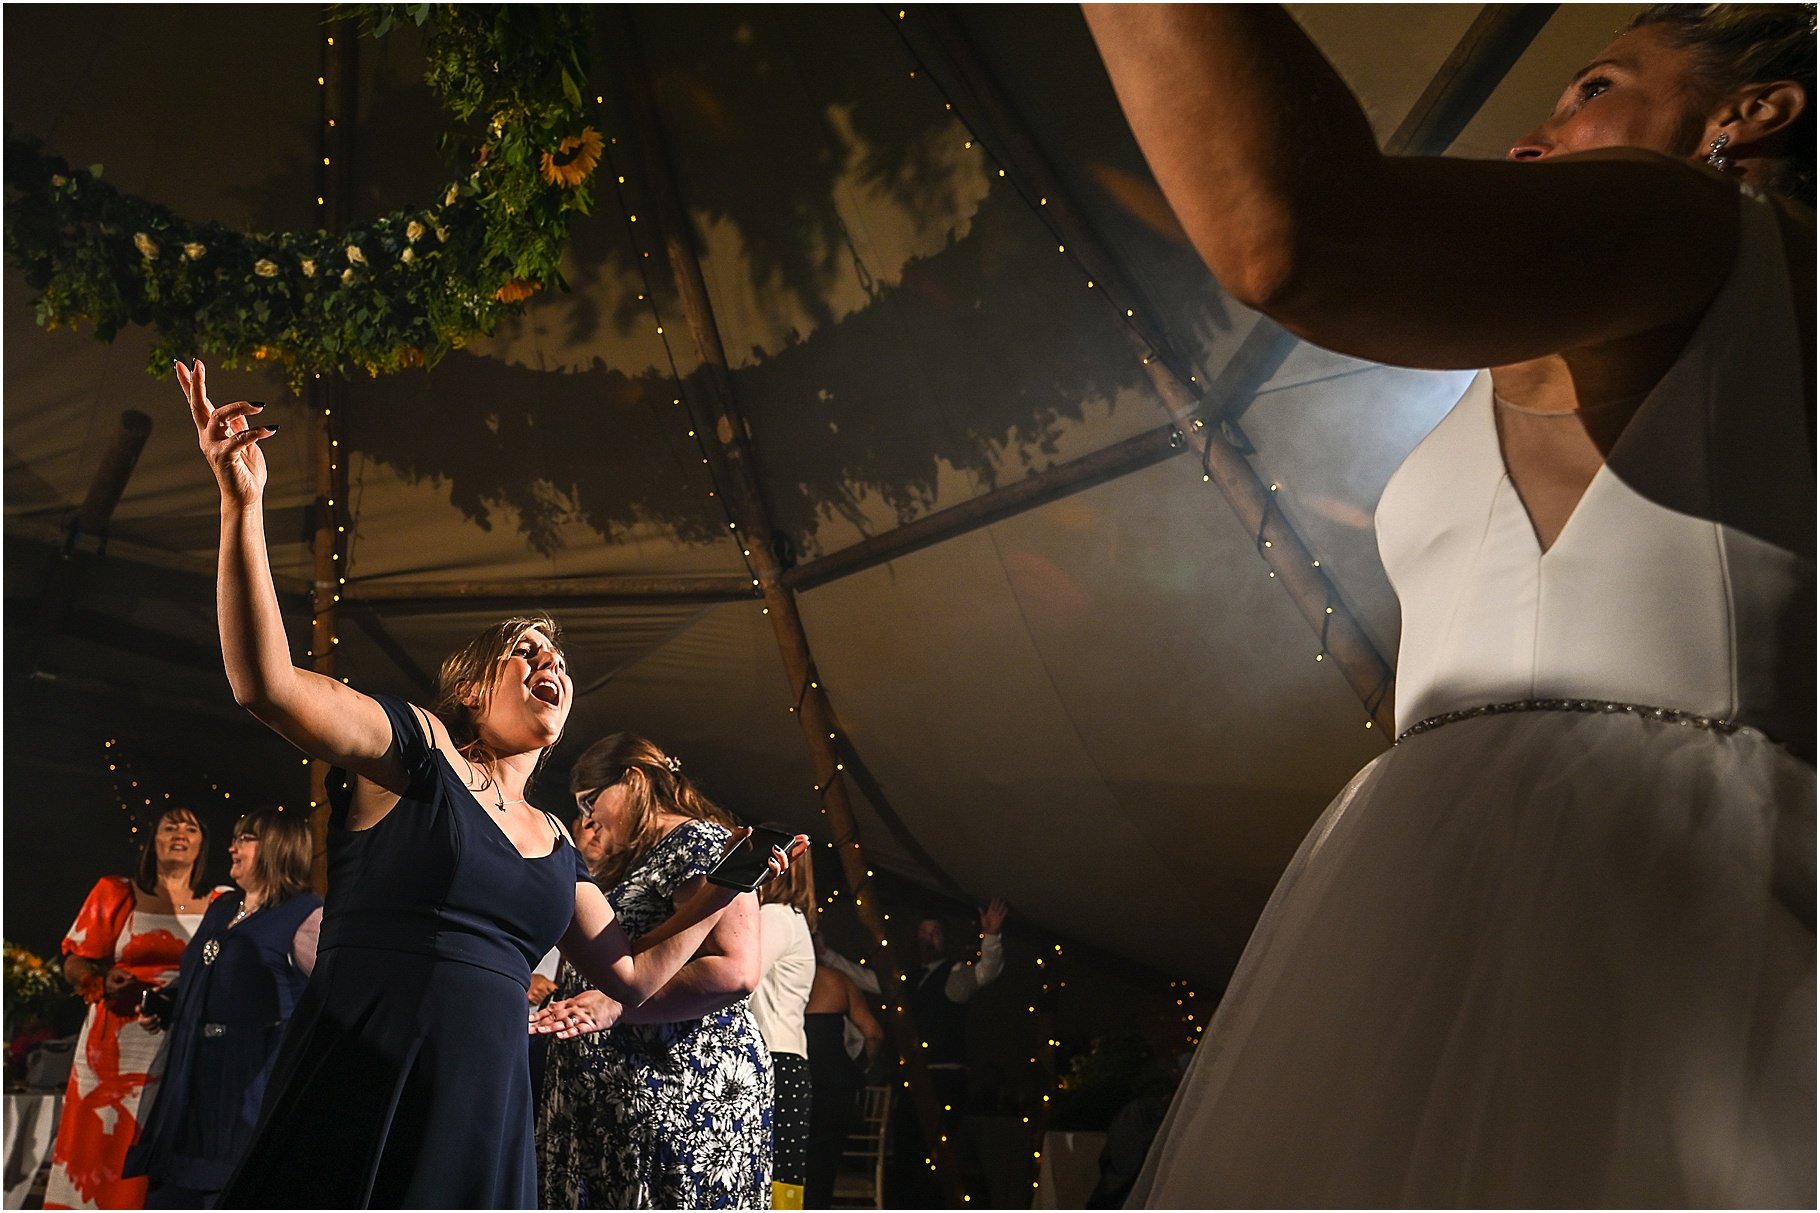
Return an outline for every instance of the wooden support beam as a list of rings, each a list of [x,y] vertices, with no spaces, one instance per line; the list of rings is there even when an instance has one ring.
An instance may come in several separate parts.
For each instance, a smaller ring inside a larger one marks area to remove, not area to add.
[[[1392,670],[1274,500],[1274,490],[1264,485],[1241,452],[1245,442],[1232,430],[1232,441],[1222,436],[1220,420],[1200,397],[1200,387],[1182,360],[1165,344],[1152,310],[1092,228],[1066,186],[981,63],[968,38],[945,6],[921,10],[926,26],[977,109],[975,130],[1027,194],[1046,199],[1043,214],[1092,274],[1096,289],[1104,291],[1122,332],[1171,419],[1201,453],[1205,474],[1220,490],[1258,546],[1258,551],[1322,641],[1323,657],[1330,656],[1364,706],[1372,722],[1389,733],[1393,722],[1391,712]]]
[[[479,610],[475,600],[498,600],[515,604],[520,610],[527,601],[557,601],[594,605],[653,601],[683,604],[704,604],[753,600],[759,594],[750,577],[736,575],[691,577],[587,577],[552,579],[516,579],[437,581],[351,580],[341,591],[344,602],[406,604],[418,609]]]
[[[114,432],[98,466],[87,495],[75,518],[66,553],[81,535],[94,535],[104,550],[109,522],[152,429],[152,419],[140,410],[128,409],[121,414],[119,428]]]
[[[85,535],[96,538],[96,557],[105,552],[108,524],[152,429],[151,417],[140,411],[129,409],[123,412],[98,460],[84,502],[66,524],[57,557],[49,561],[34,614],[37,631],[46,635],[59,630],[79,593],[90,555],[80,544]]]
[[[877,959],[918,1118],[934,1158],[937,1174],[954,1205],[967,1201],[921,1056],[922,1043],[908,1010],[906,977],[896,959],[870,882],[849,797],[837,722],[818,674],[793,591],[786,586],[770,540],[773,530],[754,467],[745,424],[731,385],[730,370],[695,249],[692,226],[677,185],[660,124],[653,87],[628,8],[616,6],[607,10],[610,27],[606,41],[616,59],[614,77],[627,94],[632,141],[677,294],[703,363],[700,392],[712,439],[705,444],[717,485],[733,520],[734,536],[753,568],[797,704],[793,706],[817,769],[817,789],[838,845],[837,851],[861,921],[879,942]]]
[[[1487,4],[1483,8],[1393,135],[1386,141],[1384,150],[1391,155],[1433,156],[1442,154],[1454,141],[1554,13],[1557,4]]]
[[[1088,455],[1023,478],[793,568],[783,576],[786,584],[794,589],[809,589],[897,558],[1183,453],[1187,445],[1174,426],[1165,426],[1131,437]]]
[[[206,555],[171,551],[115,536],[110,538],[108,559],[113,565],[127,564],[168,571],[191,583],[193,588],[212,595],[218,575],[217,557],[212,546]],[[50,547],[47,559],[56,557],[68,541],[68,527],[41,520],[7,520],[5,541]],[[288,609],[308,598],[309,589],[305,579],[275,572],[274,584],[282,606]]]

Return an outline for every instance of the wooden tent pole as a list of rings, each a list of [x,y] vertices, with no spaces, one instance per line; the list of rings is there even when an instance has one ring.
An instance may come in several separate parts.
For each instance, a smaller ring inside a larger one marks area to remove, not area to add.
[[[1385,141],[1385,152],[1394,155],[1437,156],[1450,146],[1558,8],[1555,4],[1486,4],[1394,133]]]
[[[1393,672],[1275,501],[1275,489],[1264,484],[1242,454],[1242,437],[1223,438],[1218,414],[1211,415],[1183,361],[1169,345],[1150,307],[1088,222],[1065,185],[984,68],[959,25],[943,6],[921,10],[922,18],[985,122],[1001,160],[1031,194],[1043,199],[1042,212],[1116,308],[1123,333],[1174,423],[1202,455],[1204,473],[1220,490],[1254,540],[1261,555],[1322,641],[1322,658],[1330,655],[1376,725],[1390,730]]]
[[[713,440],[705,443],[720,491],[733,518],[736,535],[751,562],[797,704],[791,709],[797,715],[817,770],[817,786],[859,920],[879,943],[876,958],[882,993],[893,1012],[892,1019],[913,1102],[938,1178],[952,1204],[968,1203],[921,1055],[923,1044],[907,1006],[907,979],[892,950],[883,916],[874,896],[848,793],[836,722],[817,670],[793,591],[786,587],[770,541],[773,531],[756,474],[744,421],[732,389],[728,364],[657,114],[656,100],[632,21],[624,8],[606,9],[611,27],[607,41],[618,61],[616,77],[626,90],[635,148],[679,300],[703,362],[702,382]]]
[[[345,561],[348,482],[345,457],[339,448],[338,435],[342,432],[345,385],[338,377],[315,378],[305,398],[310,410],[315,493],[313,504],[310,656],[313,670],[331,678],[337,676],[338,611],[340,582]],[[356,88],[355,42],[349,22],[326,20],[322,57],[324,85],[320,90],[321,108],[319,127],[324,165],[320,176],[321,204],[318,208],[330,230],[340,230],[348,223]],[[319,894],[327,891],[327,838],[330,810],[327,794],[328,764],[320,760],[309,761],[309,829],[312,842],[312,884]]]

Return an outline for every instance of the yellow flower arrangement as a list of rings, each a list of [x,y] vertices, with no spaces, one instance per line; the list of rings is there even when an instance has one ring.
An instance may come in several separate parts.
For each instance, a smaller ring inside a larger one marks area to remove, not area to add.
[[[4,945],[4,985],[5,1009],[9,1020],[16,1011],[48,1010],[53,1003],[68,999],[71,993],[59,967],[26,949],[7,941]]]
[[[554,152],[546,151],[541,156],[541,174],[548,184],[572,187],[585,181],[598,165],[603,149],[602,135],[591,127],[584,127],[582,134],[563,137]]]

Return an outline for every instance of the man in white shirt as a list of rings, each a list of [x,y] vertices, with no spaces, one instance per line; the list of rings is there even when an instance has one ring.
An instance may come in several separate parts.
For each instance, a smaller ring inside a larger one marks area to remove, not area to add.
[[[924,918],[917,929],[920,967],[909,975],[912,1013],[926,1046],[924,1059],[944,1108],[960,1107],[966,1092],[966,1062],[965,1039],[966,1005],[977,992],[998,978],[1003,969],[1002,926],[1008,909],[1002,899],[995,898],[979,910],[981,940],[977,959],[963,963],[949,958],[945,929],[939,918]]]

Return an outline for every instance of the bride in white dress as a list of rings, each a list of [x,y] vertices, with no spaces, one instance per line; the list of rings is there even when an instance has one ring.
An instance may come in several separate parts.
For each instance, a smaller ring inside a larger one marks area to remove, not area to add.
[[[1340,80],[1280,9],[1106,6],[1087,14],[1124,109],[1183,226],[1227,289],[1306,339],[1362,358],[1425,368],[1491,367],[1398,472],[1378,507],[1380,549],[1403,606],[1396,745],[1353,780],[1310,833],[1268,905],[1159,1135],[1132,1201],[1156,1206],[1806,1206],[1815,1204],[1814,768],[1813,8],[1800,5],[1651,10],[1576,77],[1551,115],[1500,163],[1384,158]]]

